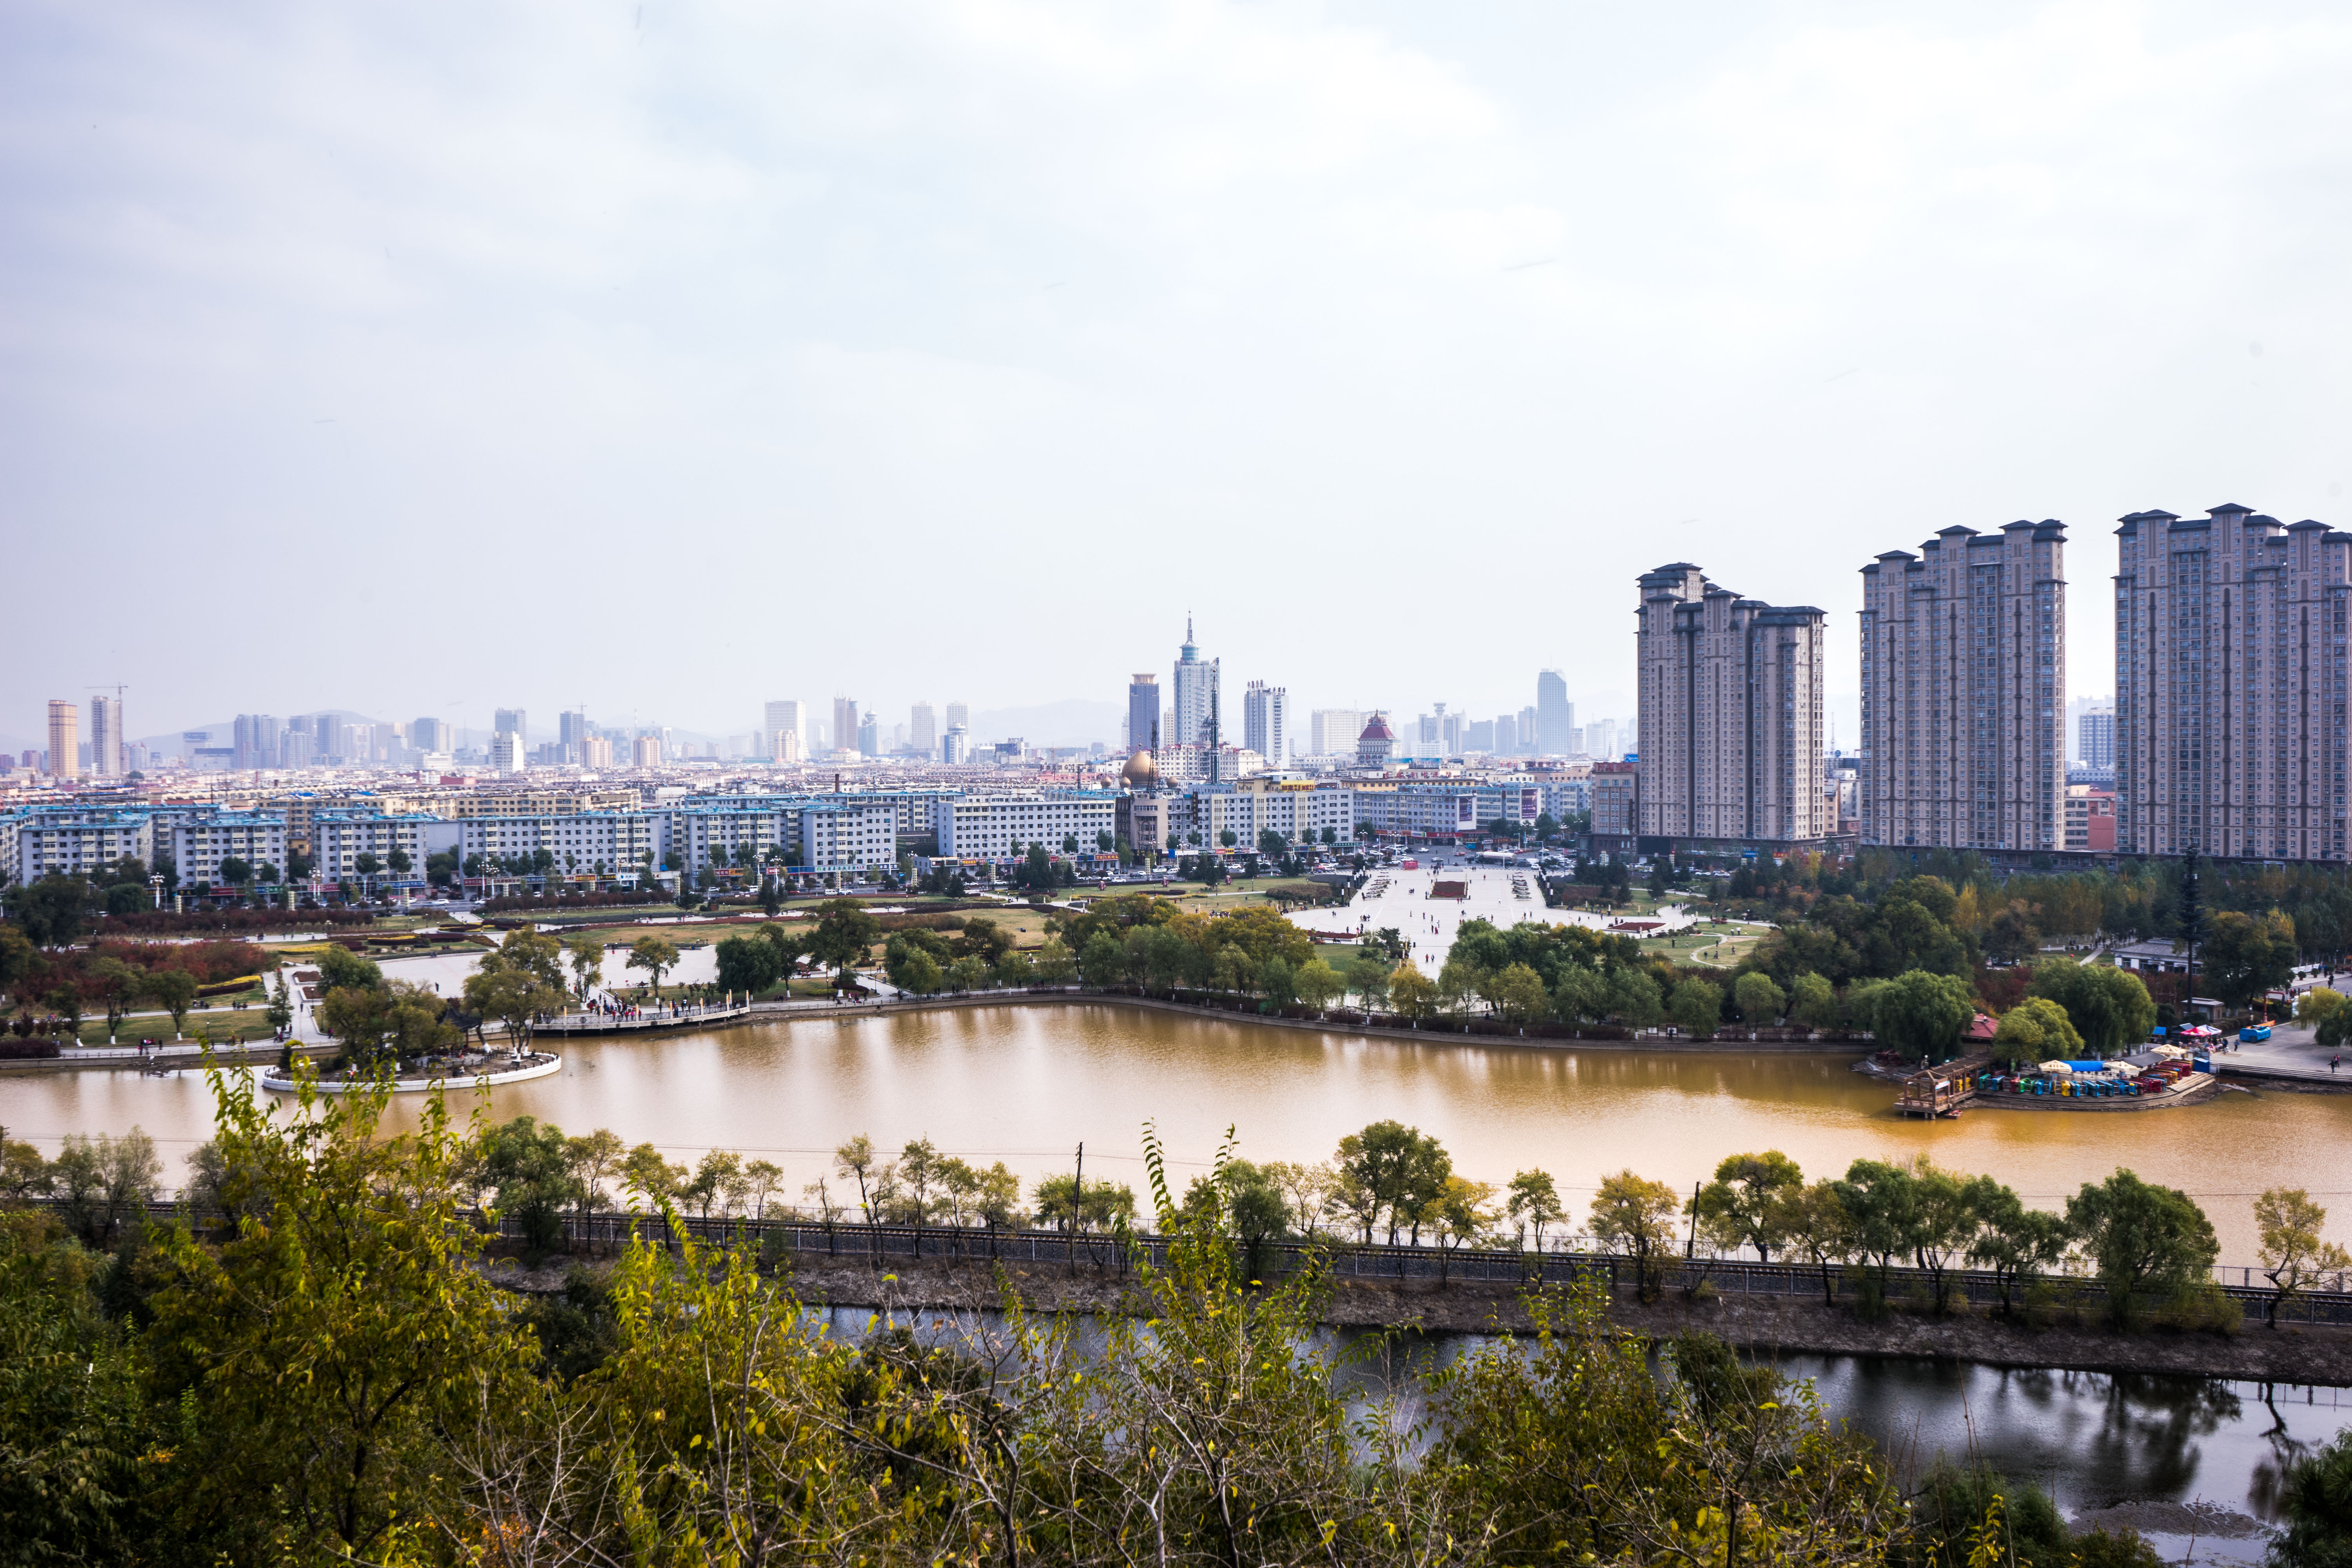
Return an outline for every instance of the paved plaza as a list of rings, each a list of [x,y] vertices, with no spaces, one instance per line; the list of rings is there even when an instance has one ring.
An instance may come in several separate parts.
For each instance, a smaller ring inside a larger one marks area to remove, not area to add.
[[[1504,931],[1524,921],[1605,930],[1626,916],[1547,908],[1535,871],[1519,868],[1423,866],[1417,869],[1383,868],[1372,871],[1362,891],[1346,907],[1300,910],[1289,918],[1304,929],[1328,934],[1360,935],[1393,926],[1406,940],[1412,963],[1425,973],[1437,973],[1463,921],[1484,919]],[[1687,929],[1696,922],[1679,906],[1669,906],[1654,916],[1632,917],[1659,922],[1656,933]],[[1440,881],[1466,884],[1466,898],[1432,898],[1432,888]]]

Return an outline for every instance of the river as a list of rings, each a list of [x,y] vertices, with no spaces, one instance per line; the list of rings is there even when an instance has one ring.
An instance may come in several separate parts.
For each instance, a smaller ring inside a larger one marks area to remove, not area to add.
[[[2304,1186],[2331,1209],[2330,1234],[2352,1243],[2352,1096],[2227,1094],[2206,1105],[2124,1115],[1974,1110],[1959,1121],[1904,1121],[1889,1113],[1890,1089],[1849,1071],[1850,1057],[1759,1053],[1647,1054],[1371,1039],[1107,1005],[1003,1006],[727,1026],[704,1033],[568,1042],[561,1075],[494,1090],[488,1110],[498,1119],[528,1113],[577,1133],[603,1126],[688,1161],[715,1146],[768,1158],[783,1168],[788,1199],[828,1168],[830,1149],[861,1132],[887,1151],[919,1136],[967,1159],[1003,1160],[1025,1178],[1066,1169],[1083,1141],[1088,1174],[1131,1184],[1142,1198],[1141,1127],[1156,1122],[1179,1177],[1206,1167],[1229,1123],[1246,1158],[1328,1160],[1340,1136],[1382,1117],[1414,1124],[1442,1139],[1462,1174],[1499,1184],[1529,1167],[1552,1172],[1577,1221],[1601,1175],[1627,1166],[1685,1191],[1727,1153],[1778,1147],[1818,1177],[1858,1157],[1905,1158],[1920,1151],[1961,1172],[1988,1171],[2045,1207],[2121,1165],[2196,1195],[2214,1220],[2225,1265],[2256,1261],[2252,1199],[2268,1185]],[[0,1077],[0,1125],[52,1151],[65,1134],[145,1129],[166,1152],[168,1182],[211,1129],[212,1107],[202,1076],[58,1070]],[[418,1100],[402,1097],[392,1119],[413,1125]]]

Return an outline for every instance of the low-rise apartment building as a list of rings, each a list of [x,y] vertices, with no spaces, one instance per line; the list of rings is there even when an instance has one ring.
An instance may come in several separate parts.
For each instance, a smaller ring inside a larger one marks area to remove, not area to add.
[[[1050,852],[1060,853],[1066,838],[1075,837],[1081,850],[1094,850],[1099,834],[1117,832],[1117,796],[1108,791],[1068,790],[961,795],[939,799],[934,809],[939,852],[941,857],[994,858],[1022,854],[1031,843],[1043,843]]]

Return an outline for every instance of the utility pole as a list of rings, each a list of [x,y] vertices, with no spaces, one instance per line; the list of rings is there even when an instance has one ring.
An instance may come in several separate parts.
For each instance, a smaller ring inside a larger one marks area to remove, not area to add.
[[[1083,1191],[1083,1141],[1076,1147],[1076,1162],[1072,1200],[1073,1218],[1071,1238],[1066,1252],[1066,1275],[1074,1273],[1077,1239],[1083,1222],[1082,1194]]]

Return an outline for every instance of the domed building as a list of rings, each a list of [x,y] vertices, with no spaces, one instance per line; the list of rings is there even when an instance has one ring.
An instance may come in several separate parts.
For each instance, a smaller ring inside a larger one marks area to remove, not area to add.
[[[1142,793],[1156,790],[1160,784],[1160,773],[1152,752],[1149,749],[1139,748],[1129,758],[1121,773],[1121,782],[1129,792]]]
[[[1382,767],[1389,763],[1396,740],[1381,713],[1374,711],[1360,735],[1357,746],[1357,764],[1365,767]]]

